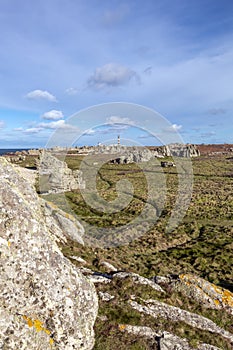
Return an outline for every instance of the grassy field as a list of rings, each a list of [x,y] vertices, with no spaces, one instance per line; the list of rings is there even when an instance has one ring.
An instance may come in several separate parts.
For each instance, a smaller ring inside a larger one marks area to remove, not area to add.
[[[159,162],[153,169],[154,176],[161,174],[165,177],[167,190],[165,204],[156,223],[143,235],[126,244],[108,248],[96,247],[87,244],[83,246],[71,241],[60,247],[67,257],[76,255],[86,260],[88,267],[95,271],[105,271],[100,261],[108,261],[120,270],[130,271],[149,277],[157,275],[192,273],[233,291],[233,275],[232,271],[233,253],[233,198],[232,194],[233,176],[233,158],[229,155],[220,155],[213,157],[203,156],[192,159],[192,164],[194,179],[192,197],[187,211],[183,219],[175,230],[169,233],[164,233],[176,200],[178,184],[178,180],[176,168],[161,168]],[[96,285],[97,291],[108,292],[116,298],[107,303],[99,300],[99,314],[95,324],[96,341],[94,349],[99,350],[105,349],[110,350],[129,349],[133,350],[148,349],[155,349],[154,344],[144,338],[124,333],[119,329],[119,324],[144,325],[149,326],[156,330],[162,329],[188,339],[190,344],[195,347],[202,341],[218,346],[222,349],[231,349],[232,345],[220,336],[216,336],[209,332],[195,329],[182,322],[168,322],[161,318],[153,319],[143,315],[127,306],[127,301],[131,295],[144,299],[153,298],[207,317],[211,319],[220,326],[232,332],[233,317],[223,311],[207,309],[197,302],[180,293],[167,289],[165,294],[161,295],[148,287],[135,286],[131,281],[116,280],[109,285]],[[97,229],[102,228],[111,233],[113,229],[122,227],[140,215],[148,200],[148,189],[145,174],[137,164],[105,164],[98,170],[96,183],[99,195],[107,201],[111,201],[117,198],[116,185],[119,180],[128,179],[132,183],[134,190],[133,198],[123,210],[110,214],[104,213],[93,208],[87,204],[78,190],[60,195],[46,195],[45,199],[54,202],[63,209],[75,213],[79,219],[88,224],[86,231],[87,238]],[[78,169],[83,158],[79,156],[67,156],[65,160],[71,169]],[[151,200],[151,205],[156,207],[156,201]],[[33,159],[29,159],[31,166],[33,166]],[[78,266],[79,262],[73,261]],[[66,197],[67,203],[63,202]]]
[[[64,247],[64,250],[78,250],[79,254],[91,264],[92,259],[97,256],[109,260],[119,268],[137,272],[147,276],[151,276],[159,274],[175,273],[193,272],[215,283],[233,285],[232,269],[233,253],[233,198],[232,194],[233,176],[233,161],[231,157],[225,155],[212,157],[201,157],[192,159],[194,182],[191,202],[184,218],[177,228],[172,233],[165,233],[165,229],[175,202],[178,180],[175,168],[168,168],[162,169],[158,164],[154,169],[155,174],[164,171],[167,189],[165,205],[157,222],[146,234],[126,245],[104,249],[78,246]],[[119,180],[128,179],[132,183],[134,190],[133,198],[124,210],[110,214],[101,212],[87,205],[79,191],[65,193],[70,206],[79,219],[90,224],[92,228],[99,227],[111,229],[127,224],[140,214],[146,204],[148,193],[145,175],[137,164],[105,164],[99,169],[97,179],[97,188],[100,196],[109,202],[117,197],[116,185]],[[78,169],[83,158],[76,156],[66,156],[66,162],[71,169]],[[59,203],[59,195],[48,195],[46,199]]]

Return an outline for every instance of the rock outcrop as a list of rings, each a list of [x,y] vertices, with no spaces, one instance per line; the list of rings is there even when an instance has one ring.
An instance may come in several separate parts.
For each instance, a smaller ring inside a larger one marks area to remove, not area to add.
[[[60,160],[54,156],[51,152],[47,151],[42,151],[40,158],[38,162],[39,176],[39,189],[41,193],[45,194],[46,193],[60,193],[74,190],[82,188],[85,188],[85,183],[82,179],[82,172],[79,170],[73,170],[69,169],[67,165],[64,161]]]
[[[172,157],[181,157],[185,158],[196,157],[200,156],[200,152],[196,146],[192,144],[170,144],[163,146],[145,148],[147,147],[130,147],[119,145],[109,145],[111,146],[102,145],[90,148],[89,151],[90,154],[102,154],[100,153],[109,154],[117,154],[116,159],[113,156],[112,163],[125,164],[136,162],[135,163],[145,162],[149,161],[153,157],[157,158]]]
[[[167,157],[183,157],[185,158],[196,157],[200,156],[200,152],[196,145],[190,144],[167,144],[169,145],[162,146],[157,148],[156,151],[157,152],[161,154],[162,156]]]
[[[146,162],[150,160],[154,155],[147,148],[143,147],[130,147],[119,145],[110,145],[108,146],[104,145],[100,145],[102,146],[93,147],[93,148],[90,152],[90,154],[109,154],[113,155],[112,158],[111,163],[120,164],[138,163],[142,162]]]
[[[93,327],[97,313],[98,306],[97,295],[94,287],[70,261],[64,257],[56,243],[57,240],[66,241],[64,231],[69,231],[68,217],[60,211],[46,206],[39,198],[29,182],[21,176],[17,168],[7,162],[4,158],[0,158],[0,349],[9,350],[23,349],[50,350],[92,349],[94,342],[94,334]],[[80,234],[81,227],[75,227],[74,222],[71,222],[73,236]],[[66,217],[67,221],[63,221],[62,217]]]
[[[175,283],[174,287],[179,290],[181,290],[189,296],[190,298],[194,298],[208,307],[219,309],[223,309],[227,312],[233,315],[233,293],[227,290],[207,281],[200,277],[189,274],[183,274],[179,276],[179,282]]]
[[[128,310],[128,314],[124,318],[130,322],[126,323],[117,323],[118,331],[124,334],[128,334],[139,342],[142,339],[148,339],[147,346],[145,349],[168,350],[192,350],[196,349],[203,350],[221,350],[232,349],[233,341],[233,334],[213,319],[200,314],[201,308],[213,310],[219,310],[219,316],[223,311],[231,315],[232,305],[232,293],[198,277],[193,275],[181,275],[157,276],[151,279],[146,278],[135,273],[119,271],[113,266],[106,262],[102,262],[101,269],[105,268],[107,272],[92,271],[90,268],[82,268],[83,273],[96,285],[100,302],[100,308],[106,312],[100,316],[101,322],[106,324],[110,321],[108,311],[116,307],[115,313],[120,306],[123,314]],[[211,344],[205,341],[205,338],[197,340],[183,337],[179,334],[175,334],[176,325],[182,330],[182,334],[186,334],[183,329],[187,326],[187,334],[190,332],[210,334],[208,340],[212,338]],[[190,305],[186,300],[186,310],[182,300],[182,295],[190,299]],[[189,309],[193,304],[193,299],[197,303],[193,311]],[[130,323],[132,316],[136,311],[134,322]],[[215,337],[219,337],[220,341],[216,344]],[[173,292],[177,298],[177,305],[173,296]],[[122,345],[122,350],[128,347]],[[225,323],[229,325],[230,319]],[[172,306],[171,302],[176,304]],[[210,311],[209,315],[213,315]]]

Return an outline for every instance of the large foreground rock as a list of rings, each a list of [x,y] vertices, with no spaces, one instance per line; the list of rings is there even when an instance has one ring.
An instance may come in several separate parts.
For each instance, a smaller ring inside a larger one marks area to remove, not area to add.
[[[41,201],[32,187],[26,180],[21,177],[17,170],[4,159],[0,157],[0,349],[5,350],[27,349],[34,350],[59,349],[63,350],[80,349],[92,349],[94,342],[93,325],[96,317],[98,305],[96,293],[94,287],[62,254],[56,244],[57,237],[53,236],[52,227],[58,227],[57,222],[46,224],[44,217],[44,208]]]

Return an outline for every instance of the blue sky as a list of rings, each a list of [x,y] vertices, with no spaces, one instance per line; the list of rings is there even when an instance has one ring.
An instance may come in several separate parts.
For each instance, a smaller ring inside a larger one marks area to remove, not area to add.
[[[0,148],[19,147],[42,147],[46,145],[58,126],[65,133],[70,127],[69,117],[82,110],[94,105],[111,102],[129,102],[145,106],[158,112],[170,122],[170,131],[178,132],[185,142],[200,143],[233,143],[233,2],[228,0],[150,0],[141,1],[69,0],[46,0],[35,1],[1,0],[0,7]],[[126,115],[115,116],[109,106],[109,115],[104,119],[93,115],[93,127],[101,124],[113,117],[124,126],[110,124],[103,133],[103,126],[91,131],[84,141],[93,144],[105,141],[105,134],[110,139],[115,138],[118,133],[125,134],[125,138],[134,139],[136,143],[151,144],[151,139],[139,131],[135,131],[134,117]],[[75,126],[79,134],[90,127],[90,122],[85,127],[85,118],[80,114]],[[144,116],[142,115],[140,120],[140,125],[144,125]],[[129,121],[130,126],[124,127],[125,121]]]

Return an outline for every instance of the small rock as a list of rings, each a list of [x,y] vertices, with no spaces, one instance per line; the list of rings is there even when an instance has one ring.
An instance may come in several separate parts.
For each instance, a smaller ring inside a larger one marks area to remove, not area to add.
[[[106,292],[99,291],[98,294],[101,300],[103,301],[107,301],[107,302],[115,298],[115,297]]]

